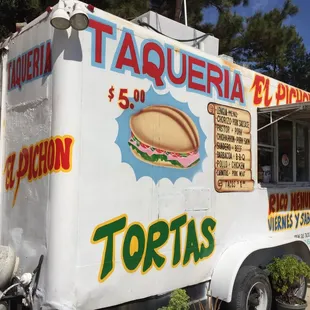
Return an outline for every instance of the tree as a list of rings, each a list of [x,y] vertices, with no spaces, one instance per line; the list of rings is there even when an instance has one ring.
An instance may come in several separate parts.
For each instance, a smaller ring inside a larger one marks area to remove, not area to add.
[[[290,45],[287,51],[286,57],[288,64],[284,70],[279,73],[278,78],[283,81],[289,84],[293,85],[302,89],[310,91],[310,54],[307,52],[301,37],[299,40]]]
[[[97,0],[93,1],[88,1],[91,3],[98,8],[99,8],[117,16],[118,16],[127,20],[131,20],[140,15],[148,11],[150,7],[150,3],[149,1],[141,0],[129,0],[131,1],[125,0]]]
[[[142,14],[151,9],[169,18],[176,19],[176,9],[182,9],[179,17],[180,21],[184,23],[184,18],[183,1],[179,0],[106,0],[85,0],[99,8],[125,19],[130,20]],[[56,4],[58,0],[0,0],[0,20],[2,24],[0,27],[0,40],[15,31],[15,23],[24,21],[29,22],[45,10],[47,6]],[[188,22],[190,26],[204,30],[201,24],[203,20],[203,10],[213,7],[217,9],[220,14],[225,14],[226,18],[225,20],[228,24],[232,19],[232,17],[228,18],[230,9],[235,6],[240,5],[247,5],[250,0],[187,0]],[[177,8],[177,3],[179,3],[179,7]]]
[[[233,13],[229,10],[226,10],[219,14],[218,22],[214,25],[210,23],[203,24],[200,28],[203,32],[208,33],[212,33],[215,37],[219,39],[219,54],[225,54],[232,55],[234,50],[239,49],[240,45],[239,35],[243,30],[243,18],[235,13]]]
[[[283,74],[289,65],[289,55],[293,48],[301,50],[304,48],[302,39],[297,32],[295,26],[290,26],[284,25],[284,23],[288,17],[296,15],[298,11],[298,7],[292,4],[292,0],[286,0],[282,9],[276,8],[266,13],[258,12],[246,20],[246,25],[245,29],[238,38],[239,47],[237,46],[232,52],[232,54],[239,62],[246,63],[253,69],[259,71],[272,77],[277,78]],[[292,61],[293,54],[291,58]]]
[[[42,10],[42,8],[40,0],[0,0],[0,19],[1,23],[0,28],[0,40],[6,37],[11,33],[15,32],[15,23],[18,22],[25,22],[23,21],[29,22],[39,15]]]

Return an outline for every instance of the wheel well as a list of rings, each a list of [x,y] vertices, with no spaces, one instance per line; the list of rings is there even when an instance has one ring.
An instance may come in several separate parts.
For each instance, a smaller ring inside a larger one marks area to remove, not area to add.
[[[228,247],[221,257],[212,274],[211,285],[212,296],[213,296],[227,302],[231,302],[232,293],[236,278],[240,269],[245,266],[255,266],[264,268],[276,257],[280,257],[284,255],[294,255],[299,257],[309,265],[310,265],[310,254],[308,246],[303,242],[299,240],[291,238],[287,238],[287,244],[280,244],[280,239],[270,240],[262,238],[261,242],[250,241],[240,242]],[[261,246],[258,250],[259,244]]]
[[[310,265],[310,252],[308,246],[304,242],[300,241],[290,243],[272,248],[261,249],[253,252],[245,259],[240,267],[249,265],[256,266],[260,266],[264,267],[271,262],[274,257],[280,257],[284,255],[289,255],[287,254],[295,255],[299,257],[309,265]]]

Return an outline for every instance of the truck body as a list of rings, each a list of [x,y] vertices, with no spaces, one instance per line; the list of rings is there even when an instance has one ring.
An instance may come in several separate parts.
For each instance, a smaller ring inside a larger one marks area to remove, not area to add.
[[[267,124],[279,133],[278,119],[296,110],[293,116],[300,115],[296,122],[307,123],[307,104],[310,94],[288,85],[140,26],[79,2],[87,12],[89,24],[84,31],[54,29],[50,22],[53,11],[49,10],[4,42],[2,46],[1,141],[1,199],[0,244],[12,247],[19,259],[19,274],[36,268],[40,254],[44,257],[40,278],[36,309],[71,309],[86,310],[110,307],[164,294],[177,288],[202,285],[205,289],[199,299],[209,294],[228,303],[232,300],[234,282],[240,268],[245,264],[265,265],[275,256],[290,253],[309,261],[310,223],[309,156],[309,143],[304,146],[304,169],[300,168],[300,152],[287,151],[278,140],[270,147],[271,158],[280,165],[259,167],[259,116],[267,115]],[[299,182],[300,171],[306,171],[306,176]],[[297,134],[296,125],[292,125],[292,134]],[[305,128],[309,142],[308,124]]]

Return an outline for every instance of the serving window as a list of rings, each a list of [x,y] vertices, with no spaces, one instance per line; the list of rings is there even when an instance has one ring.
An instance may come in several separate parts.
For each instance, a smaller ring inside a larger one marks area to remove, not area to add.
[[[272,183],[276,184],[287,183],[310,183],[310,178],[309,165],[310,159],[309,144],[310,130],[310,103],[300,104],[301,103],[278,107],[258,109],[258,182],[263,183]]]

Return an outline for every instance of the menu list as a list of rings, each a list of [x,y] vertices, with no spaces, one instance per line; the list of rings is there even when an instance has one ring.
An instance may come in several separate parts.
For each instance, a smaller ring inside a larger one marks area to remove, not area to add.
[[[215,189],[219,192],[244,192],[253,191],[254,187],[254,181],[252,180],[251,157],[251,116],[249,112],[244,110],[214,103],[209,103],[208,108],[208,112],[214,116],[214,157]]]

